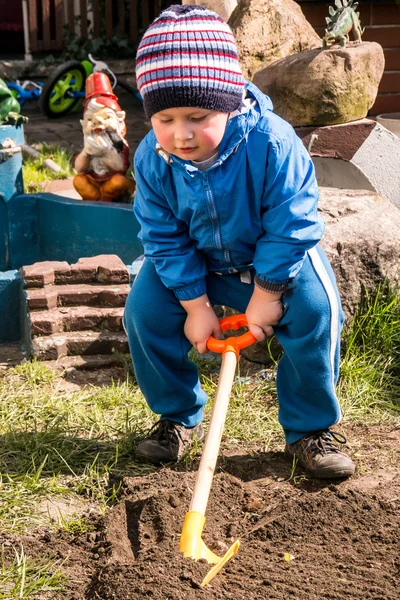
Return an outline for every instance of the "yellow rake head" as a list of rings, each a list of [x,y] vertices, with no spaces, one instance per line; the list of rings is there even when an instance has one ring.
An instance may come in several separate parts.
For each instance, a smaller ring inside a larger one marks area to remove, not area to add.
[[[237,539],[227,551],[222,558],[217,555],[208,548],[202,539],[202,534],[205,522],[205,516],[196,511],[189,511],[185,517],[180,540],[180,551],[187,557],[197,560],[204,559],[209,563],[214,565],[201,583],[201,587],[203,587],[212,580],[227,562],[237,553],[240,543]]]

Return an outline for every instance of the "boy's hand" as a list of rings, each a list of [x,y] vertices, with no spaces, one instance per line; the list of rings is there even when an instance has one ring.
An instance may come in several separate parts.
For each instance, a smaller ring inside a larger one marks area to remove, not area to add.
[[[248,327],[250,331],[258,341],[263,341],[274,334],[273,325],[277,325],[283,314],[283,309],[281,301],[281,294],[272,294],[255,287],[246,311],[246,316],[248,323]]]
[[[190,301],[181,301],[181,305],[186,309],[187,316],[184,328],[184,333],[195,349],[201,354],[207,352],[207,341],[211,335],[219,340],[222,336],[219,321],[209,302],[207,294]]]

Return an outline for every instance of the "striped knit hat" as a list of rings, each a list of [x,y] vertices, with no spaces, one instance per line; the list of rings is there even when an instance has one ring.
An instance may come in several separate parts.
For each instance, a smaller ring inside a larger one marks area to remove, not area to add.
[[[240,68],[235,40],[229,26],[215,13],[201,6],[195,5],[172,5],[160,14],[146,31],[139,45],[136,60],[137,85],[143,98],[145,112],[148,117],[167,108],[192,106],[230,113],[240,106],[245,84]]]

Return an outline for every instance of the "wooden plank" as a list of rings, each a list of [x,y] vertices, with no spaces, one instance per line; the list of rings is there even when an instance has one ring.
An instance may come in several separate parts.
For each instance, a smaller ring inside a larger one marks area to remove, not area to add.
[[[74,9],[74,0],[67,0],[67,9],[68,23],[68,27],[69,31],[74,32],[75,28],[74,17],[75,16]]]
[[[99,37],[100,35],[100,0],[92,0],[93,22],[93,36],[95,37]]]
[[[113,31],[113,21],[112,4],[112,0],[106,0],[105,9],[105,15],[106,33],[106,37],[109,41],[112,37]]]
[[[138,12],[137,0],[130,0],[130,19],[129,36],[129,40],[132,45],[137,45],[138,41],[138,16],[137,12]]]
[[[55,49],[60,51],[63,47],[63,38],[62,34],[63,24],[63,0],[55,0],[55,29],[56,27],[55,35]]]
[[[39,50],[38,45],[38,36],[37,13],[37,0],[28,0],[29,24],[29,29],[30,45],[31,51],[35,52]]]
[[[81,38],[85,40],[88,38],[87,12],[87,0],[80,0],[80,20]]]
[[[141,4],[142,8],[142,27],[146,30],[149,25],[149,0],[142,0]]]
[[[118,0],[118,33],[122,36],[126,35],[125,34],[125,7],[124,0]]]
[[[50,43],[51,38],[50,31],[50,0],[41,0],[42,4],[42,15],[43,37],[43,41],[44,49],[50,49],[51,44]]]

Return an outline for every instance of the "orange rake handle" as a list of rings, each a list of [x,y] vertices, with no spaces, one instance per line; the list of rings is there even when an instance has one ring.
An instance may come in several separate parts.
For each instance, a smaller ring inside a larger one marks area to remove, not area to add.
[[[238,356],[241,349],[249,346],[258,340],[256,339],[250,331],[249,331],[244,334],[237,337],[230,337],[224,340],[219,340],[211,336],[210,337],[207,342],[207,348],[213,352],[225,354],[228,351],[235,352],[236,356]],[[220,321],[220,326],[223,333],[228,330],[237,330],[243,327],[247,327],[248,323],[245,314],[241,314],[223,318]]]

